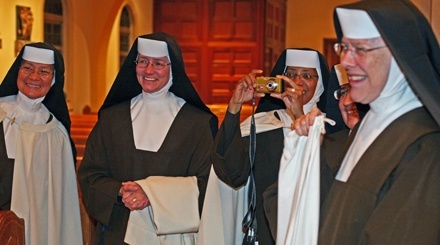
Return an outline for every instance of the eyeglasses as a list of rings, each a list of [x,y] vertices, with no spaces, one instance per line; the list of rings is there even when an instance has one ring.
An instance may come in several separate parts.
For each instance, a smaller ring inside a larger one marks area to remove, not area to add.
[[[347,44],[341,43],[335,43],[334,45],[334,49],[338,56],[340,56],[348,51],[351,51],[352,54],[357,56],[358,57],[364,57],[368,52],[372,51],[386,47],[387,46],[382,46],[368,49],[364,48],[354,47],[349,48]]]
[[[161,70],[162,69],[166,66],[170,65],[172,63],[167,63],[156,61],[155,61],[151,63],[147,60],[137,60],[135,61],[134,61],[137,67],[142,68],[146,68],[150,63],[153,67],[153,69],[157,70]]]
[[[349,94],[351,88],[349,86],[345,85],[343,86],[341,86],[340,89],[335,90],[334,92],[334,96],[336,100],[339,100],[344,96],[348,94]]]
[[[44,68],[37,70],[37,74],[42,78],[47,78],[53,74],[54,74],[54,72],[49,70],[45,68]],[[29,76],[33,74],[35,72],[33,67],[31,66],[26,65],[22,65],[21,67],[20,65],[20,70],[27,76]]]
[[[293,80],[299,77],[301,79],[299,80],[305,81],[309,81],[313,79],[314,77],[319,78],[319,76],[317,75],[305,73],[299,74],[289,73],[285,72],[287,73],[284,73],[284,77],[285,76]]]

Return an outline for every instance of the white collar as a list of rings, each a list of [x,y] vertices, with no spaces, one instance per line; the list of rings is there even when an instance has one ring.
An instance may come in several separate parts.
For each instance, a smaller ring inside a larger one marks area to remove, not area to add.
[[[20,92],[19,91],[16,98],[16,102],[19,107],[27,111],[33,112],[37,111],[41,108],[41,104],[45,97],[43,97],[35,99],[30,99]]]

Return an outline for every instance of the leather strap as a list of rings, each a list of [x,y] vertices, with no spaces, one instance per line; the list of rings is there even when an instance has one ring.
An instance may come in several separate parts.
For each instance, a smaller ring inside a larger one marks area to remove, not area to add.
[[[255,102],[255,97],[252,100],[252,109],[251,120],[250,133],[249,138],[250,136],[249,152],[250,168],[249,183],[248,198],[249,206],[246,214],[243,219],[242,224],[245,235],[243,242],[243,244],[248,243],[255,243],[257,240],[257,233],[256,210],[256,192],[254,176],[253,172],[255,159],[256,141],[256,129],[254,116]]]

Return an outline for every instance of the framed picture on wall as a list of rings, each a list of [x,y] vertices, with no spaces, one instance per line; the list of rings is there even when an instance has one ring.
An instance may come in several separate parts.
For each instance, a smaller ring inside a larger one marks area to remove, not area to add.
[[[30,40],[32,32],[33,19],[33,15],[31,11],[30,7],[20,6],[16,6],[16,20],[17,18],[16,25],[16,34],[17,40]]]
[[[30,42],[32,31],[33,19],[33,15],[31,11],[30,7],[20,6],[16,6],[16,32],[15,51],[15,55],[18,55],[18,53],[24,45]]]

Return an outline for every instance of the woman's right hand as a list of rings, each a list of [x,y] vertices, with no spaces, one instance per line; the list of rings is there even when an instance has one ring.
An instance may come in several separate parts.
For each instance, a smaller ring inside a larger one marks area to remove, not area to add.
[[[120,189],[120,194],[122,197],[122,201],[126,207],[132,211],[135,210],[141,210],[150,205],[150,203],[149,199],[146,194],[143,190],[141,186],[135,182],[129,181],[128,182],[124,182],[122,183],[122,187]]]
[[[254,97],[262,97],[266,94],[262,93],[255,93],[256,84],[256,80],[255,78],[257,74],[260,74],[264,71],[260,70],[252,70],[252,72],[248,74],[241,79],[240,79],[235,88],[232,96],[229,103],[228,110],[230,113],[235,114],[240,111],[241,107],[243,103],[249,101]]]
[[[314,124],[315,118],[320,115],[322,115],[322,113],[319,109],[315,107],[308,113],[302,116],[294,121],[292,129],[296,131],[296,133],[300,136],[307,136],[309,132],[310,127]]]

